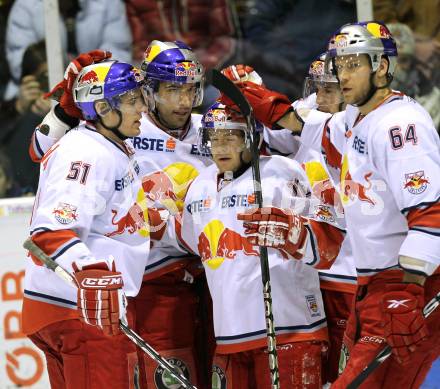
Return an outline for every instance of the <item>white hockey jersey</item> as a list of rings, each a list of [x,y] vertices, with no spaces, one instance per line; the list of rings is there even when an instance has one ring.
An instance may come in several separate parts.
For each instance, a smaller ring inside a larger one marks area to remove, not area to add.
[[[182,239],[189,248],[201,257],[204,267],[213,302],[215,335],[218,353],[232,353],[266,346],[265,321],[261,275],[258,246],[252,246],[245,238],[243,222],[237,220],[236,214],[256,206],[253,184],[252,172],[250,168],[217,191],[218,168],[213,164],[196,178],[187,193],[182,224]],[[274,321],[279,343],[326,338],[324,310],[319,285],[319,278],[316,270],[300,261],[284,259],[278,250],[268,249],[269,262],[272,290]],[[300,166],[296,162],[280,156],[261,157],[260,167],[262,180],[263,205],[297,209],[298,212],[309,213],[309,199],[296,197],[307,192],[307,178]],[[316,250],[309,247],[304,262],[314,263],[319,260],[312,254]]]
[[[173,213],[182,210],[183,202],[188,187],[196,176],[208,165],[213,164],[209,156],[198,151],[197,144],[197,133],[200,125],[201,115],[192,114],[190,123],[185,134],[181,135],[180,139],[171,136],[159,128],[147,114],[143,114],[140,128],[142,132],[131,140],[136,153],[136,158],[139,164],[143,187],[149,198],[157,207],[166,207]],[[144,279],[146,280],[157,277],[165,273],[186,265],[189,259],[195,257],[183,250],[179,250],[172,243],[165,241],[155,242],[150,251],[149,259],[144,271]],[[33,139],[31,149],[36,158],[41,157],[47,149],[53,145],[56,140],[43,135],[40,131],[36,130]]]
[[[440,264],[440,151],[440,141],[430,117],[418,103],[403,94],[394,92],[375,109],[363,118],[357,108],[350,106],[343,112],[335,114],[327,121],[322,121],[322,112],[311,112],[306,121],[301,138],[302,142],[318,150],[322,149],[331,172],[337,170],[340,176],[333,175],[339,186],[345,213],[348,235],[351,241],[360,285],[368,283],[371,276],[388,269],[398,269],[398,256],[402,255],[420,259],[435,264]]]
[[[295,135],[289,130],[285,129],[277,130],[265,129],[265,141],[271,143],[270,151],[277,153],[281,149],[283,154],[287,155],[301,164],[305,171],[312,189],[316,196],[321,197],[326,197],[323,201],[334,207],[338,221],[342,228],[345,228],[345,222],[343,212],[339,199],[339,194],[338,187],[331,178],[328,171],[323,157],[321,153],[301,143],[299,136]],[[338,256],[330,269],[319,271],[321,282],[321,287],[325,289],[351,293],[355,292],[357,284],[357,275],[350,241],[347,235],[342,245]],[[291,106],[295,109],[302,108],[317,109],[316,98],[316,94],[311,94],[308,98],[295,101]],[[331,218],[329,211],[323,208],[318,216],[325,218]],[[323,118],[328,118],[328,114],[323,113]]]
[[[146,266],[150,244],[149,240],[148,217],[144,196],[139,175],[139,166],[131,146],[123,147],[100,134],[92,127],[83,124],[69,132],[45,154],[40,166],[40,180],[30,227],[32,236],[37,245],[62,267],[72,273],[72,262],[79,259],[99,259],[114,256],[117,270],[123,275],[125,293],[129,296],[136,296],[141,285],[143,270]],[[53,322],[77,317],[76,305],[77,297],[77,289],[66,284],[52,271],[29,260],[25,274],[23,316],[23,329],[25,333],[32,333]]]

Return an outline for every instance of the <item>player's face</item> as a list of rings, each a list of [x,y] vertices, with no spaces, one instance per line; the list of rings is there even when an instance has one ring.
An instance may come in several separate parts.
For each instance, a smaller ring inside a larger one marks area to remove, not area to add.
[[[317,84],[316,89],[316,101],[318,106],[318,110],[329,113],[335,113],[340,111],[341,104],[343,101],[343,97],[338,83],[334,82],[323,82]]]
[[[360,55],[353,55],[339,56],[335,58],[335,65],[340,83],[340,87],[342,92],[345,103],[350,104],[355,104],[361,101],[365,100],[370,90],[370,79],[372,70],[368,56],[365,53]]]
[[[128,137],[133,137],[139,135],[140,131],[140,121],[142,116],[142,112],[146,110],[144,102],[140,89],[137,89],[124,94],[121,98],[120,104],[118,109],[121,113],[122,117],[121,125],[119,127],[120,132],[124,135]]]
[[[227,171],[237,171],[241,166],[242,162],[241,155],[245,147],[245,141],[243,131],[239,130],[213,130],[209,132],[209,137],[211,144],[211,152],[214,160],[221,174]]]
[[[156,108],[161,122],[170,129],[182,128],[186,123],[191,113],[196,94],[197,88],[196,84],[177,84],[169,82],[160,82],[158,90],[155,95]]]

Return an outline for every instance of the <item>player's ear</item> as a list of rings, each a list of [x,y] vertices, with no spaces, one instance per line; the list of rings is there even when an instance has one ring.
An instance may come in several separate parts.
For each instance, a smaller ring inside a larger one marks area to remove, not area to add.
[[[382,77],[386,77],[386,76],[388,72],[389,64],[390,66],[388,59],[382,56],[377,71],[378,76]]]
[[[97,113],[100,117],[103,117],[107,115],[112,109],[112,108],[108,102],[107,100],[97,100],[99,101],[95,101],[94,106]]]

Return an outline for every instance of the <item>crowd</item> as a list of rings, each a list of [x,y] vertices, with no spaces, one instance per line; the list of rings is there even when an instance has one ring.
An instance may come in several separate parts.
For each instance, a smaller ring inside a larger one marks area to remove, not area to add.
[[[278,1],[224,0],[175,2],[171,1],[125,0],[98,1],[78,0],[59,1],[62,39],[66,63],[78,53],[98,48],[109,50],[115,59],[139,64],[145,47],[154,39],[166,41],[181,40],[193,48],[206,68],[219,68],[234,63],[246,63],[254,67],[268,86],[294,99],[301,97],[304,77],[311,61],[324,50],[323,42],[341,25],[356,19],[355,0],[338,0],[329,5],[326,0],[303,1]],[[49,110],[51,104],[41,96],[47,91],[47,67],[45,58],[43,0],[2,0],[0,4],[1,29],[0,34],[0,101],[1,113],[0,145],[3,158],[12,160],[12,174],[9,178],[16,190],[5,192],[7,197],[35,193],[38,177],[38,169],[27,157],[26,145],[33,128]],[[391,24],[391,29],[396,37],[401,55],[392,87],[414,97],[428,110],[437,126],[440,126],[440,33],[439,2],[400,0],[397,7],[395,1],[374,0],[374,18]],[[206,85],[204,104],[197,109],[202,112],[217,98],[217,91]],[[317,16],[315,9],[326,9],[326,19]]]
[[[328,382],[335,388],[419,387],[439,354],[440,311],[423,312],[439,290],[439,168],[439,20],[427,17],[440,9],[440,1],[398,2],[374,1],[375,18],[387,21],[355,22],[354,0],[322,1],[210,1],[72,0],[60,2],[61,40],[65,53],[66,73],[51,91],[48,84],[42,1],[17,0],[0,4],[5,21],[2,67],[9,69],[9,76],[2,78],[0,177],[0,195],[8,197],[38,194],[31,221],[22,313],[22,330],[45,355],[51,387],[163,388],[177,385],[174,368],[159,366],[121,332],[121,323],[130,326],[197,387],[318,389]],[[256,122],[247,121],[229,96],[205,83],[205,71],[216,67],[239,88],[252,107]],[[368,377],[364,369],[387,344],[391,354]],[[71,273],[75,289],[47,267],[48,259]],[[325,7],[328,17],[323,20],[314,10]]]

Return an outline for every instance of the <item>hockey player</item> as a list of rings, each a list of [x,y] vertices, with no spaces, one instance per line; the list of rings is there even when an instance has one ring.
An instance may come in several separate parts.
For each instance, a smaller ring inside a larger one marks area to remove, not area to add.
[[[385,25],[377,22],[363,22],[343,26],[329,42],[328,54],[333,63],[347,107],[345,111],[323,119],[320,112],[292,112],[289,102],[284,96],[255,85],[242,85],[244,91],[254,108],[256,116],[271,126],[277,124],[298,131],[302,129],[301,142],[325,152],[328,166],[339,170],[341,195],[358,274],[358,287],[354,307],[348,323],[345,339],[345,370],[332,387],[345,388],[372,360],[387,341],[394,353],[364,382],[362,388],[397,387],[418,387],[423,381],[433,361],[439,356],[440,312],[435,310],[426,320],[422,313],[423,306],[440,288],[440,279],[438,272],[440,241],[438,236],[440,184],[438,175],[440,163],[439,140],[431,118],[419,104],[410,98],[389,88],[395,66],[397,53],[395,43]]]
[[[269,250],[269,263],[272,281],[274,321],[276,325],[281,388],[321,388],[321,351],[326,338],[325,321],[317,271],[294,258],[320,266],[328,265],[336,257],[342,237],[339,230],[304,218],[284,208],[294,208],[308,212],[308,207],[302,208],[308,200],[304,198],[309,192],[306,176],[298,163],[280,156],[262,157],[260,167],[266,208],[256,209],[252,171],[250,167],[251,154],[248,135],[244,118],[219,104],[214,104],[203,117],[199,138],[200,151],[211,152],[215,164],[208,167],[195,179],[188,191],[183,214],[181,233],[184,244],[201,257],[205,270],[213,302],[215,332],[217,345],[213,370],[213,387],[230,387],[236,389],[259,388],[271,388],[266,349],[265,320],[258,243],[244,235],[253,231],[253,223],[248,220],[256,214],[264,214],[279,248]],[[290,225],[293,230],[289,240],[282,235]],[[285,225],[270,222],[277,218],[289,220]],[[244,213],[254,208],[256,213]],[[311,254],[312,245],[317,249]]]
[[[327,355],[327,361],[324,365],[324,382],[332,382],[338,377],[339,360],[343,337],[350,311],[351,304],[356,288],[356,271],[351,246],[347,235],[342,245],[341,250],[331,269],[319,271],[321,288],[327,320],[327,326],[329,334],[329,349]],[[307,175],[312,191],[316,197],[320,198],[323,204],[317,211],[316,216],[324,220],[331,220],[332,216],[328,207],[335,207],[339,222],[345,224],[342,219],[343,211],[339,195],[335,189],[335,183],[327,170],[321,153],[300,144],[299,136],[295,135],[288,129],[274,130],[268,129],[264,135],[267,142],[271,147],[271,152],[287,154],[301,164]],[[304,85],[303,98],[294,102],[291,106],[295,109],[315,109],[322,112],[335,113],[341,111],[345,106],[337,78],[326,69],[324,52],[310,66]],[[235,82],[250,81],[261,85],[262,81],[251,67],[242,65],[233,65],[223,70],[224,74]]]
[[[191,114],[192,109],[202,102],[204,69],[191,49],[182,43],[153,41],[146,50],[141,70],[146,80],[144,93],[147,106],[141,119],[140,134],[133,137],[132,145],[136,152],[144,189],[150,200],[174,213],[181,210],[187,187],[205,166],[212,163],[208,155],[201,153],[197,148],[197,131],[200,125],[200,115]],[[136,320],[136,331],[172,363],[179,366],[187,377],[200,388],[208,387],[210,363],[209,350],[212,324],[203,322],[201,312],[209,317],[209,308],[200,303],[207,298],[210,303],[202,268],[198,258],[163,241],[157,241],[161,236],[160,229],[152,238],[156,239],[151,249],[141,289],[135,300]],[[69,86],[63,84],[64,98],[54,111],[48,114],[39,129],[35,132],[31,146],[31,154],[38,159],[80,116],[72,110]],[[165,387],[166,382],[173,383],[173,378],[147,356],[139,351],[141,387],[151,389]],[[195,352],[199,346],[208,350]]]
[[[41,162],[40,181],[30,227],[32,240],[55,261],[74,275],[78,289],[66,284],[53,272],[42,265],[38,258],[31,255],[33,261],[28,262],[25,275],[22,319],[22,330],[45,353],[51,388],[129,388],[134,374],[135,346],[119,330],[119,320],[126,321],[126,295],[130,298],[138,293],[150,245],[148,237],[148,216],[143,202],[139,168],[132,147],[123,140],[139,134],[141,112],[145,109],[141,92],[142,75],[132,65],[120,62],[108,61],[84,67],[77,76],[72,88],[76,107],[87,120],[66,135],[45,154]]]

